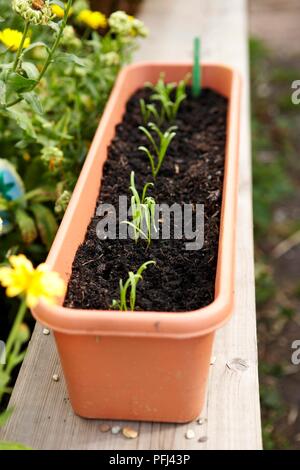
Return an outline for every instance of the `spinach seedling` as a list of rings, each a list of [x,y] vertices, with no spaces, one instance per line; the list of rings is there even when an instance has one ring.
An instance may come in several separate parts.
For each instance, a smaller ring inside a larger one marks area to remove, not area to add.
[[[149,87],[154,91],[150,98],[153,101],[158,101],[161,105],[161,113],[160,117],[162,121],[166,118],[169,121],[175,121],[181,102],[186,98],[186,80],[181,80],[176,86],[176,83],[165,83],[162,76],[161,76],[156,84],[157,85],[147,84],[145,85]],[[171,94],[176,88],[174,99],[172,99]]]
[[[155,133],[158,137],[158,144],[155,140],[153,136],[149,130],[145,127],[139,125],[139,128],[144,134],[147,138],[153,149],[152,151],[144,146],[139,146],[138,149],[144,152],[148,156],[150,163],[153,177],[155,179],[160,169],[166,155],[169,146],[176,133],[174,132],[177,128],[177,126],[172,126],[168,128],[165,132],[160,131],[157,125],[152,122],[148,123],[149,129]]]
[[[144,125],[146,125],[150,121],[152,116],[159,126],[161,124],[163,120],[162,120],[160,115],[156,108],[155,104],[151,103],[145,103],[145,99],[140,99],[139,104],[140,102],[140,108],[143,120]]]
[[[136,273],[133,273],[131,270],[128,274],[128,277],[124,284],[122,279],[119,280],[120,298],[121,299],[112,301],[112,307],[117,308],[122,311],[128,311],[127,301],[128,293],[129,291],[129,298],[130,310],[133,311],[135,310],[136,296],[136,291],[138,282],[142,279],[142,273],[148,266],[152,264],[157,264],[152,260],[146,262],[141,265]]]
[[[146,239],[149,245],[151,241],[151,236],[152,226],[156,232],[157,230],[155,223],[155,208],[156,204],[154,198],[146,195],[149,187],[154,186],[153,183],[146,183],[143,188],[142,195],[140,196],[135,186],[135,176],[132,170],[130,178],[130,189],[132,193],[131,200],[131,212],[132,220],[131,222],[127,221],[121,222],[127,224],[133,228],[134,232],[134,238],[136,242],[137,242],[141,235]]]

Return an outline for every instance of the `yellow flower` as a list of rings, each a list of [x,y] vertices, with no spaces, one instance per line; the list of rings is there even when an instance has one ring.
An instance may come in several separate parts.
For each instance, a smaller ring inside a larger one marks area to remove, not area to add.
[[[60,297],[64,295],[66,289],[64,281],[60,278],[59,274],[55,272],[51,272],[46,264],[41,264],[34,270],[32,263],[25,256],[23,254],[10,256],[9,260],[11,267],[0,267],[0,284],[4,287],[6,287],[6,295],[9,297],[14,297],[20,295],[24,296],[28,307],[33,308],[41,300],[49,304],[54,304],[57,297]]]
[[[107,20],[104,14],[100,13],[102,12],[94,11],[94,12],[88,9],[83,9],[78,15],[77,17],[78,21],[84,23],[88,26],[93,29],[104,28],[107,26]]]
[[[56,4],[52,4],[51,7],[53,14],[55,14],[57,17],[62,18],[64,17],[64,9],[58,5]],[[73,11],[72,6],[69,11],[68,17],[69,16],[71,15]]]
[[[12,51],[16,51],[19,47],[22,39],[22,34],[20,31],[11,29],[9,28],[5,28],[4,30],[0,31],[0,40],[6,47]],[[30,38],[26,36],[25,42],[24,40],[23,48],[27,48],[30,44]]]

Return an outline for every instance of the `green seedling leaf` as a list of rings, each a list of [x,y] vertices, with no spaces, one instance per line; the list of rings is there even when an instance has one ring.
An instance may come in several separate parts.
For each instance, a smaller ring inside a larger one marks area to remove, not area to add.
[[[142,279],[142,274],[147,267],[152,264],[156,265],[156,261],[150,260],[141,265],[136,273],[129,271],[127,280],[124,284],[122,279],[119,280],[120,301],[114,300],[112,302],[112,308],[118,308],[122,311],[128,311],[127,301],[128,293],[129,291],[130,310],[133,311],[135,310],[136,296],[136,291],[138,282]]]

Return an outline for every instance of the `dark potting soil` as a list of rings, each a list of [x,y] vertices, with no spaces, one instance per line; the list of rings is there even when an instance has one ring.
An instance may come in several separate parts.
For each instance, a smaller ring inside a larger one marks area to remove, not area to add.
[[[154,186],[149,191],[158,204],[204,204],[205,223],[204,228],[204,244],[202,249],[190,251],[185,249],[185,240],[153,240],[149,247],[145,240],[140,239],[136,244],[134,240],[98,240],[95,227],[101,218],[95,216],[91,219],[84,242],[79,246],[74,261],[64,305],[68,307],[88,309],[110,309],[113,299],[119,299],[119,279],[127,280],[128,271],[135,271],[147,260],[156,260],[156,265],[149,266],[143,274],[143,280],[138,283],[137,291],[136,310],[173,311],[187,311],[206,306],[213,301],[218,249],[218,243],[223,180],[226,133],[227,99],[209,89],[203,89],[200,98],[193,98],[188,88],[188,96],[181,106],[175,123],[178,127]],[[134,170],[136,187],[140,193],[146,181],[153,181],[147,156],[137,149],[139,145],[147,145],[147,140],[138,128],[142,123],[139,101],[142,97],[147,101],[150,91],[146,89],[137,91],[129,100],[123,120],[116,128],[115,136],[108,150],[108,158],[104,166],[101,188],[96,207],[101,203],[108,203],[118,207],[119,196],[128,195],[128,207],[130,203],[130,172]]]

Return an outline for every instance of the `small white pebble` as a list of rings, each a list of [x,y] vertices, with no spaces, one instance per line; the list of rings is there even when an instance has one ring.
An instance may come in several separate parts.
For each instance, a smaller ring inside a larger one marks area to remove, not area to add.
[[[45,335],[49,335],[50,334],[50,330],[46,328],[43,329],[43,334]]]
[[[194,439],[195,437],[195,433],[193,429],[188,429],[185,434],[185,438],[188,439]]]
[[[111,430],[112,434],[117,434],[121,431],[121,427],[119,426],[113,426]]]
[[[197,424],[199,425],[203,425],[205,421],[205,419],[200,417],[200,418],[197,419]]]
[[[52,377],[53,381],[58,382],[59,380],[59,375],[58,374],[54,374]]]

